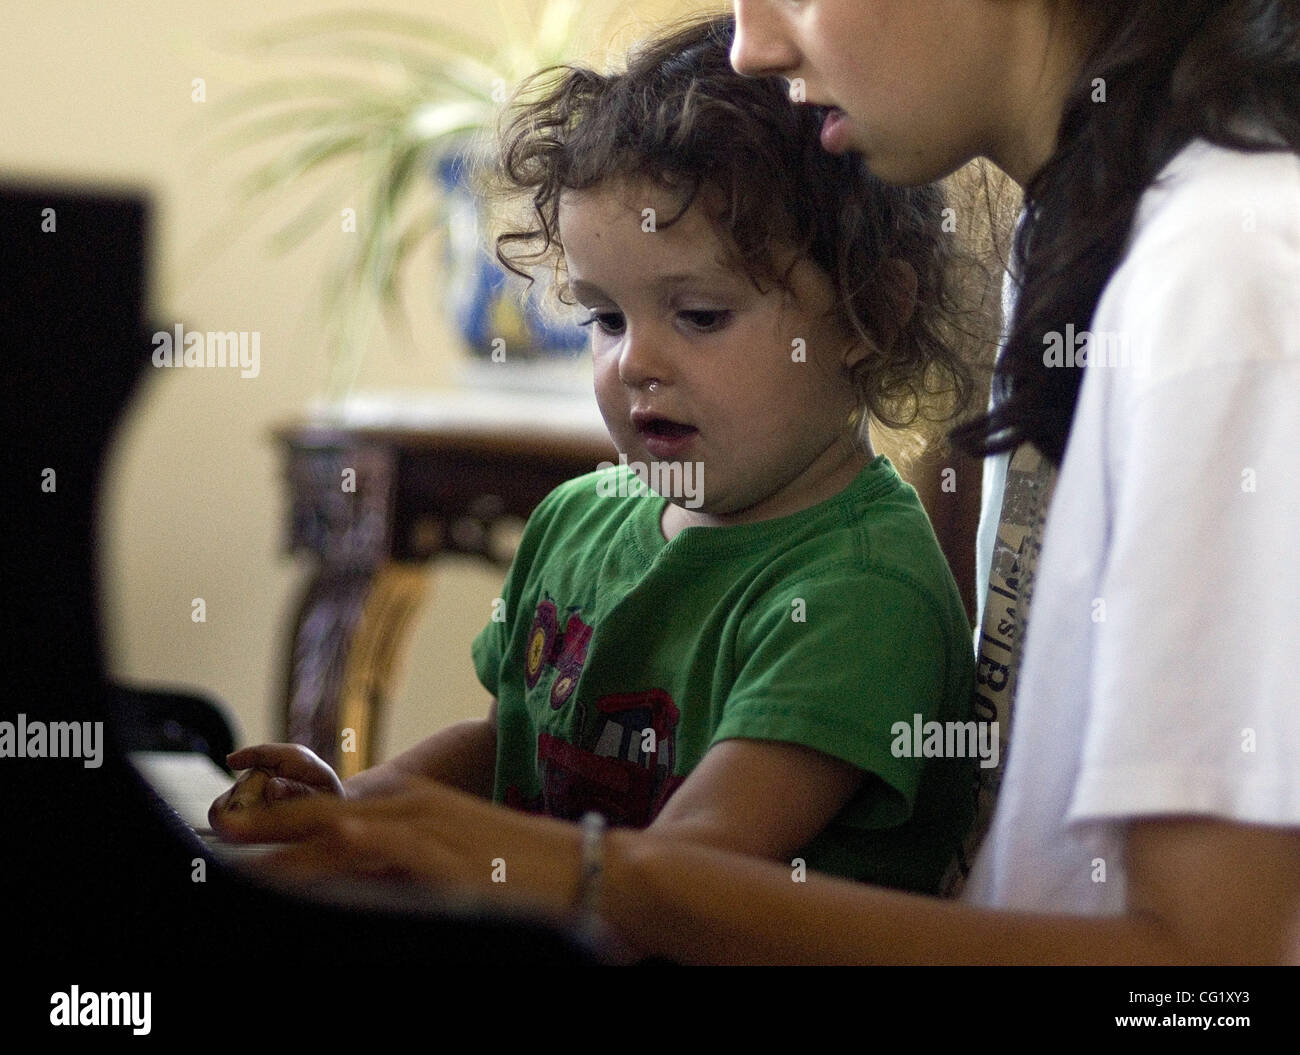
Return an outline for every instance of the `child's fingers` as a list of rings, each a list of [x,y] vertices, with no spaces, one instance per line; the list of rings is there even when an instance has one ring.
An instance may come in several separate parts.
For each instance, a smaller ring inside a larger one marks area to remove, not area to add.
[[[289,745],[275,744],[248,745],[227,755],[226,761],[233,769],[244,769],[272,763],[279,758],[282,753],[280,749]]]
[[[264,793],[265,799],[269,804],[320,793],[320,788],[302,782],[281,777],[274,777],[268,781]]]
[[[233,787],[216,798],[209,807],[208,816],[209,827],[221,833],[223,829],[225,815],[233,792]]]
[[[379,796],[358,800],[351,800],[336,796],[316,794],[293,795],[277,801],[274,809],[248,811],[235,822],[239,838],[276,842],[299,841],[324,833],[337,833],[370,821],[387,823],[400,832],[417,826],[433,814],[435,802],[442,801],[438,794],[442,790],[430,784],[427,792],[401,792],[393,796]]]
[[[226,815],[224,828],[235,838],[244,841],[287,842],[301,839],[338,822],[340,809],[349,804],[337,797],[315,794],[308,794],[277,801],[274,809],[239,811]]]
[[[247,809],[263,804],[265,787],[271,775],[265,770],[259,768],[249,770],[241,774],[223,797],[222,810],[233,811]]]
[[[297,744],[264,744],[241,749],[227,756],[227,762],[232,768],[245,769],[255,768],[267,770],[273,775],[298,781],[311,786],[337,790],[338,778],[331,768],[308,748]]]

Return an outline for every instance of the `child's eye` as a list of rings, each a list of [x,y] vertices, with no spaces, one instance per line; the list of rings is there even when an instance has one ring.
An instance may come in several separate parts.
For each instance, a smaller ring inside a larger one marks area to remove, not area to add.
[[[693,327],[702,331],[709,332],[723,328],[730,320],[732,313],[728,310],[717,309],[719,310],[696,310],[679,312],[679,316],[689,323]]]
[[[616,312],[594,312],[578,324],[582,326],[589,326],[595,323],[602,332],[612,336],[616,336],[621,334],[625,325],[623,315]]]

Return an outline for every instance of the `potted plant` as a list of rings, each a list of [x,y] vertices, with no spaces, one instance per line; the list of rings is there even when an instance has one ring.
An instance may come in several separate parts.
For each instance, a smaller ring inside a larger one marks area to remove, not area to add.
[[[540,296],[522,297],[523,285],[499,267],[484,235],[489,225],[476,181],[504,106],[521,80],[544,67],[588,59],[593,39],[608,26],[616,7],[607,0],[498,0],[500,39],[484,40],[443,21],[385,12],[337,12],[291,20],[256,36],[251,45],[257,55],[279,62],[295,56],[293,72],[275,74],[239,93],[224,106],[222,141],[233,146],[273,145],[276,152],[241,180],[246,202],[315,189],[315,196],[273,234],[272,246],[285,252],[328,224],[337,223],[356,235],[335,265],[324,292],[331,356],[329,396],[339,399],[353,384],[380,314],[402,321],[400,282],[411,252],[441,230],[448,277],[443,295],[473,358],[500,362],[575,357],[584,346],[581,329],[540,309]],[[350,178],[346,196],[327,177],[345,174]]]

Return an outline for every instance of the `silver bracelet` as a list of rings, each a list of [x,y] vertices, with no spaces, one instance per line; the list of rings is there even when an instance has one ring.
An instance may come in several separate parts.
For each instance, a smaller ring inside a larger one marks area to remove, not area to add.
[[[604,865],[604,836],[608,826],[606,819],[602,814],[593,811],[584,814],[580,822],[582,831],[581,870],[577,902],[580,909],[591,913],[595,912]]]

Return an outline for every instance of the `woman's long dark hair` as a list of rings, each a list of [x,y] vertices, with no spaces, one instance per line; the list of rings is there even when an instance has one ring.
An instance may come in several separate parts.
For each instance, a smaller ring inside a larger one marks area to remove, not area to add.
[[[1107,0],[1076,7],[1096,24],[1096,42],[1065,102],[1056,152],[1025,187],[1026,214],[1015,241],[1014,258],[1022,280],[1016,312],[993,384],[999,400],[993,411],[954,430],[952,440],[975,456],[1009,450],[1029,440],[1057,465],[1063,457],[1084,368],[1044,365],[1044,338],[1073,324],[1076,332],[1087,330],[1105,285],[1122,259],[1140,197],[1168,162],[1195,137],[1242,151],[1289,149],[1300,154],[1300,0]]]

